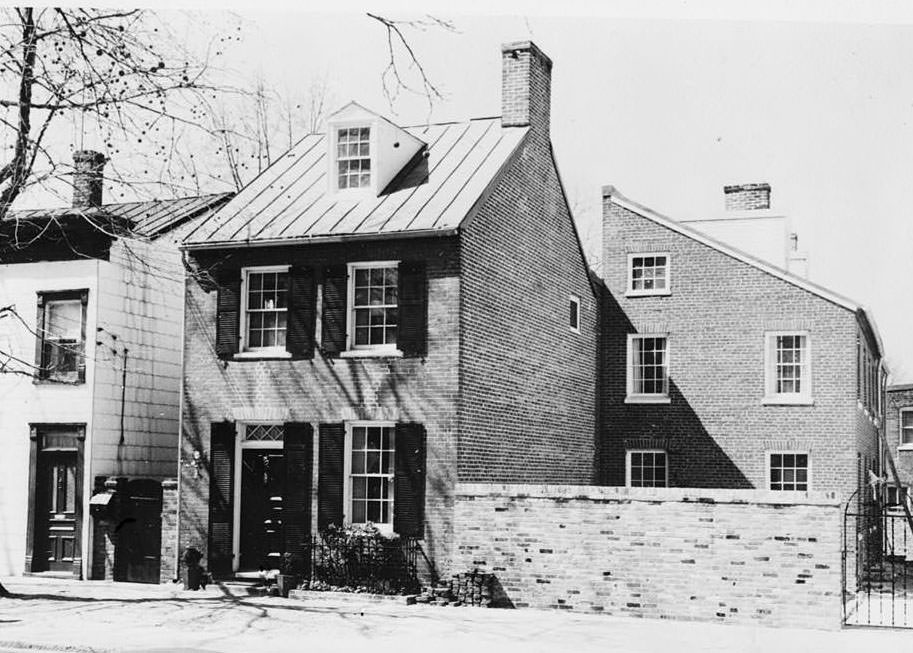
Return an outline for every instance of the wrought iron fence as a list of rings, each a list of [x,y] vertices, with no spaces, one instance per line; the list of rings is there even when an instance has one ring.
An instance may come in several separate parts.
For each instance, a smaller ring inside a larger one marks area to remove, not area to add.
[[[875,503],[861,505],[858,511],[846,510],[844,522],[843,545],[843,595],[844,621],[845,625],[880,626],[900,628],[913,628],[913,534],[901,508],[882,507]]]
[[[301,574],[306,581],[317,581],[333,587],[345,587],[374,593],[389,594],[417,592],[422,587],[418,575],[418,562],[422,552],[417,540],[409,538],[388,539],[384,538],[328,538],[317,536],[311,538]]]

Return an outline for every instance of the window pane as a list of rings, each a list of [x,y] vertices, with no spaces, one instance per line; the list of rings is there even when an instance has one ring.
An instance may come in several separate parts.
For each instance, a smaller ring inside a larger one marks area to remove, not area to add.
[[[82,304],[80,300],[68,300],[64,301],[50,301],[46,303],[46,327],[47,335],[59,338],[81,339],[82,325]]]

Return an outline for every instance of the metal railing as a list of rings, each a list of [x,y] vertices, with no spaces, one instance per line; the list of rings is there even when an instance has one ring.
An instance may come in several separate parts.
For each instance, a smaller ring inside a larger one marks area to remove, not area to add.
[[[314,535],[307,546],[306,559],[299,572],[305,580],[320,582],[332,587],[342,587],[383,594],[391,594],[417,592],[421,586],[418,571],[418,561],[423,552],[417,540],[409,538],[390,539],[380,538],[324,538]]]

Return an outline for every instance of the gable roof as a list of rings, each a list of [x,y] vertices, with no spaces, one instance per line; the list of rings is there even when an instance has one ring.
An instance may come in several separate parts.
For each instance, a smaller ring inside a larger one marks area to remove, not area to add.
[[[426,145],[378,196],[356,192],[331,193],[328,185],[327,139],[325,134],[313,134],[304,138],[242,190],[226,205],[195,227],[185,240],[185,249],[195,249],[287,244],[325,240],[369,239],[454,234],[465,218],[473,213],[486,192],[512,157],[528,132],[528,127],[502,127],[500,116],[455,123],[444,123],[403,128]]]
[[[808,292],[856,314],[863,323],[867,325],[882,357],[884,353],[883,344],[873,319],[863,305],[825,287],[793,274],[783,269],[717,240],[693,228],[678,222],[624,196],[612,185],[603,186],[603,197],[628,210],[659,225],[685,236]]]
[[[141,236],[153,239],[166,233],[192,219],[220,206],[231,197],[233,193],[220,193],[200,196],[182,198],[107,204],[92,208],[64,207],[60,208],[15,210],[8,212],[4,218],[4,222],[20,221],[38,224],[48,220],[69,221],[83,221],[108,223],[112,220],[120,222],[132,232]]]

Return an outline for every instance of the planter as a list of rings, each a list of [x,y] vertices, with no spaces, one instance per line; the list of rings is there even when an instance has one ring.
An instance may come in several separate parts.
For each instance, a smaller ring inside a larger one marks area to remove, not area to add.
[[[277,587],[280,595],[284,598],[288,597],[290,591],[296,588],[299,582],[299,576],[288,574],[278,574],[276,577]]]

